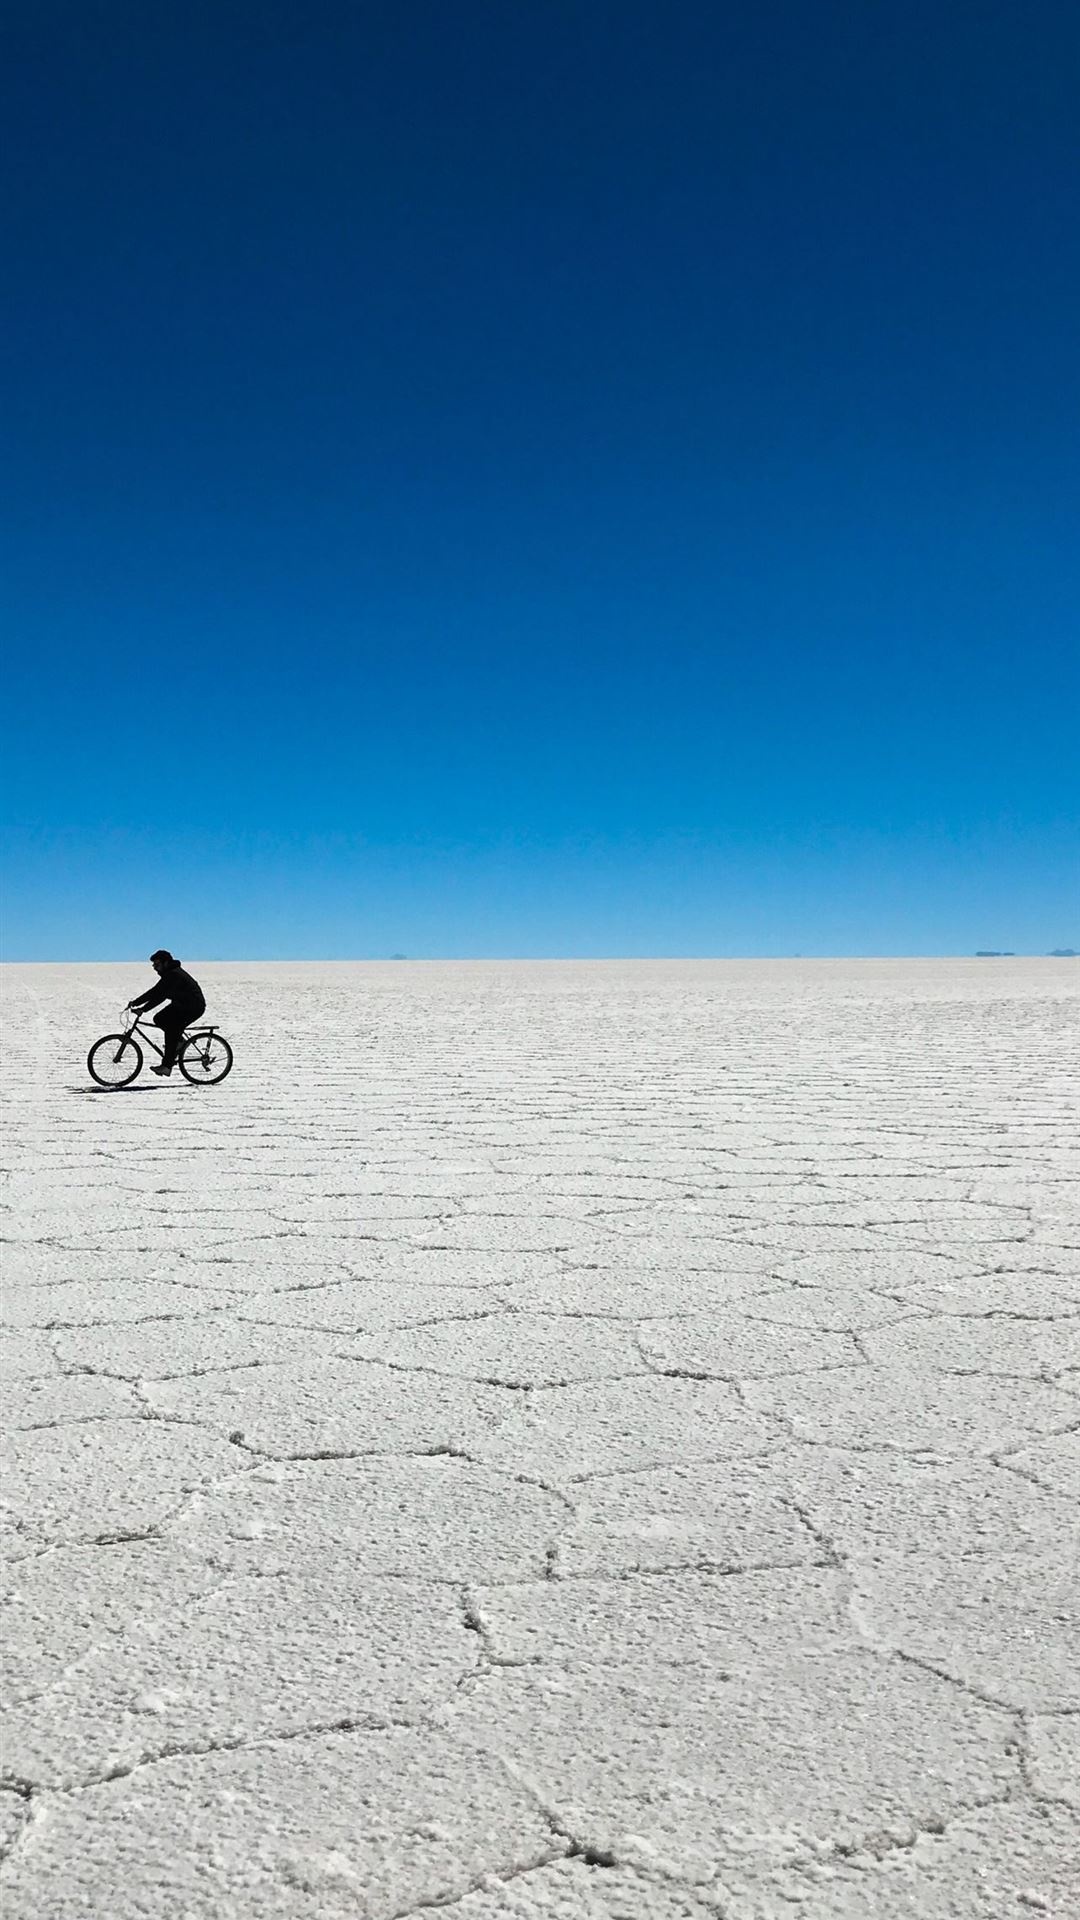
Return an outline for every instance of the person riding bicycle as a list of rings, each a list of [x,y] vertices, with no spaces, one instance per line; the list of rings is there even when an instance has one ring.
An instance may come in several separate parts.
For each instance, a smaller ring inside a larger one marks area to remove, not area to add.
[[[164,1043],[162,1064],[149,1069],[158,1076],[171,1075],[183,1031],[205,1013],[206,1001],[198,983],[167,950],[159,949],[149,957],[159,977],[159,983],[128,1002],[129,1009],[144,1011],[164,1001],[169,1004],[155,1018],[154,1024],[161,1029]]]

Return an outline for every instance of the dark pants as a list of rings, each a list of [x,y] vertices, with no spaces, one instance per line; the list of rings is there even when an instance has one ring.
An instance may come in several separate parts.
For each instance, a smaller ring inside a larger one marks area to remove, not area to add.
[[[163,1067],[171,1071],[175,1063],[181,1037],[185,1029],[199,1019],[205,1011],[205,1002],[180,1005],[173,1003],[166,1006],[155,1016],[154,1023],[163,1033]]]

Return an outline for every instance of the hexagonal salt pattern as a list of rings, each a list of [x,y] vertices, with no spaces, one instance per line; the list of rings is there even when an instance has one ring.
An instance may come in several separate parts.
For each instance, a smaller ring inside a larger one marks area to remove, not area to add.
[[[6,1719],[0,1817],[4,1920],[399,1920],[436,1911],[458,1920],[986,1920],[1080,1914],[1080,1227],[1075,1084],[1067,1070],[1080,978],[1070,962],[461,964],[201,968],[238,1063],[220,1089],[139,1081],[129,1093],[94,1092],[81,1062],[138,980],[138,968],[7,968],[9,1168],[3,1215]]]

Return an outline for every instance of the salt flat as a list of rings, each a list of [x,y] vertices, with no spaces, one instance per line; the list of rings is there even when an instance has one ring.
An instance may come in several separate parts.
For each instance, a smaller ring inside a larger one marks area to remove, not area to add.
[[[998,961],[192,965],[238,1055],[234,1075],[217,1090],[141,1079],[129,1093],[91,1092],[85,1051],[150,975],[145,966],[6,968],[5,1406],[8,1547],[5,1920],[383,1920],[436,1909],[451,1920],[765,1920],[799,1911],[817,1920],[991,1920],[1080,1913],[1080,1258],[1076,962]]]

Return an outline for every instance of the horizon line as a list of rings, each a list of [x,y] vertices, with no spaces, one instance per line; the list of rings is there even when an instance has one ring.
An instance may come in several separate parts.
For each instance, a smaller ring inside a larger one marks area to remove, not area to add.
[[[413,955],[400,954],[332,955],[299,957],[287,954],[253,957],[241,955],[196,955],[191,964],[228,965],[392,965],[562,964],[597,965],[621,963],[778,962],[795,961],[813,963],[841,960],[913,960],[926,961],[1002,958],[1033,959],[1080,959],[1080,948],[1032,951],[983,949],[929,953],[902,952],[740,953],[529,954]],[[128,955],[105,959],[0,957],[0,966],[108,966],[149,964],[144,958]]]

